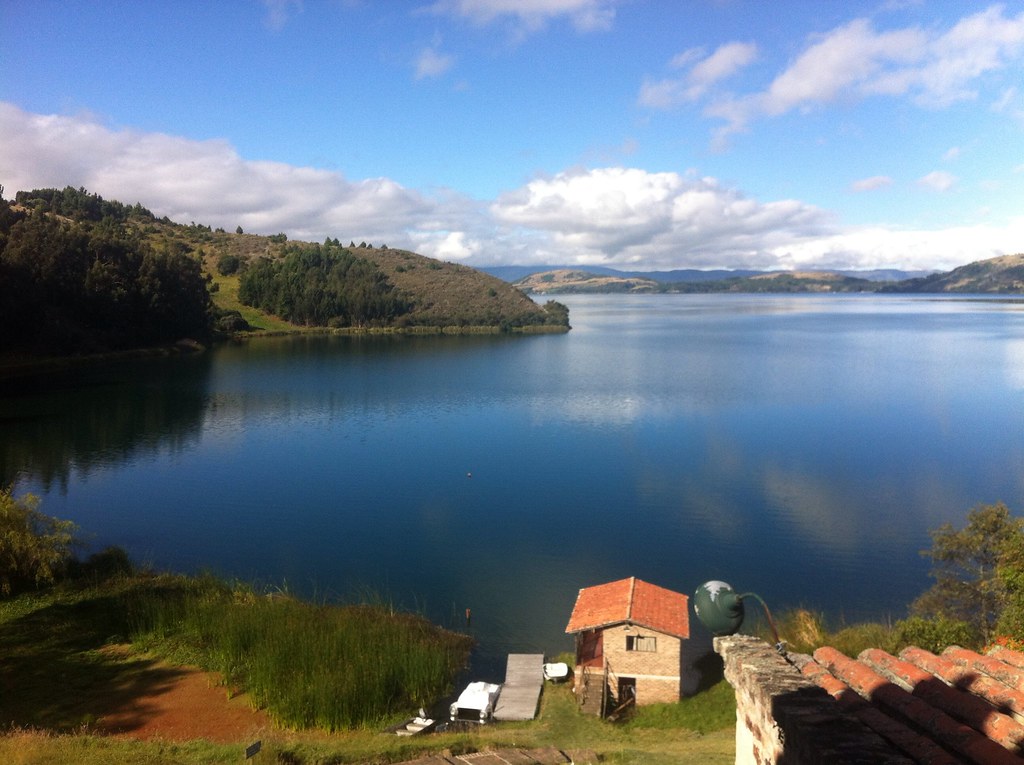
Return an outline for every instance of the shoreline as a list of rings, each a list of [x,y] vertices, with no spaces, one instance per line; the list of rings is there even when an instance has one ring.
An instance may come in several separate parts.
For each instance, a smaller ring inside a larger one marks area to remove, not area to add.
[[[204,343],[190,339],[183,339],[170,345],[64,356],[26,357],[14,359],[0,359],[0,382],[52,371],[67,371],[81,365],[94,364],[133,358],[184,356],[205,353],[216,345],[262,338],[308,335],[347,335],[351,336],[370,335],[456,336],[461,335],[522,335],[567,334],[572,327],[552,325],[531,325],[506,329],[500,327],[483,325],[479,326],[355,327],[333,328],[321,327],[280,330],[254,330],[239,332]]]

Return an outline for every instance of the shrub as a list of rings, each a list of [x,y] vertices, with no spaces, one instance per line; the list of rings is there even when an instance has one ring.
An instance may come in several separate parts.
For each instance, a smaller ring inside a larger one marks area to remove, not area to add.
[[[939,617],[934,619],[913,616],[907,619],[897,622],[894,628],[894,641],[898,649],[911,645],[936,653],[951,645],[967,647],[977,647],[980,641],[977,630],[966,622]]]
[[[983,650],[985,654],[996,648],[1004,648],[1019,652],[1024,652],[1024,639],[1004,635],[1002,636],[997,636],[991,644],[986,646]]]
[[[76,560],[70,562],[68,574],[73,578],[93,580],[97,582],[104,582],[109,580],[132,575],[134,571],[134,567],[127,553],[123,548],[112,546],[97,553],[92,554],[83,562]]]
[[[76,543],[75,533],[78,527],[72,522],[47,516],[38,510],[39,499],[29,493],[16,500],[11,489],[0,490],[0,594],[9,595],[28,585],[40,586],[53,583],[66,567],[70,558],[70,550]]]
[[[226,334],[250,330],[251,326],[238,310],[222,310],[215,320],[214,326],[217,331]]]
[[[236,255],[230,254],[222,254],[217,261],[217,270],[221,275],[226,276],[236,273],[240,265],[240,260]]]
[[[829,644],[841,652],[849,656],[857,656],[864,650],[868,648],[878,648],[891,652],[894,648],[893,629],[885,624],[874,622],[866,622],[847,626],[830,635]]]

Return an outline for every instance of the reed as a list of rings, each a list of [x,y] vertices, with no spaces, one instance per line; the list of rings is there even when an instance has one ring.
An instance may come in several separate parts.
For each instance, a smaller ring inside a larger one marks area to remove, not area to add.
[[[177,588],[151,589],[130,606],[133,641],[150,650],[222,673],[229,687],[245,690],[280,726],[292,728],[318,728],[331,731],[378,724],[416,707],[428,705],[450,690],[452,680],[467,658],[471,639],[439,628],[415,615],[396,613],[381,605],[336,606],[307,604],[286,596],[261,596],[243,587],[227,585],[212,578],[182,580]]]
[[[833,628],[822,614],[799,607],[782,613],[776,621],[780,636],[789,652],[809,654],[821,646],[829,645],[849,656],[855,656],[867,648],[880,648],[887,651],[895,651],[908,643],[900,643],[897,631],[892,623],[868,622],[849,624],[841,622]],[[765,639],[771,639],[765,624],[759,622],[756,634]]]

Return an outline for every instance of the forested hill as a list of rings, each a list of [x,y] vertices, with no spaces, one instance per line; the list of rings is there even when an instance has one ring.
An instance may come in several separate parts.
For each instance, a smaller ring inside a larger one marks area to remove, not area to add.
[[[187,338],[204,342],[219,333],[266,329],[283,330],[313,327],[370,328],[416,331],[567,331],[568,309],[552,301],[541,307],[506,282],[468,267],[433,260],[410,252],[328,238],[324,243],[290,242],[285,235],[259,236],[161,219],[140,204],[127,205],[70,187],[17,192],[14,201],[0,200],[0,317],[5,331],[0,335],[0,358],[82,354],[165,345]]]
[[[956,293],[986,293],[1015,294],[1024,293],[1024,254],[1014,254],[978,261],[959,267],[951,271],[908,280],[885,286],[879,290],[884,292],[925,293],[951,292]]]

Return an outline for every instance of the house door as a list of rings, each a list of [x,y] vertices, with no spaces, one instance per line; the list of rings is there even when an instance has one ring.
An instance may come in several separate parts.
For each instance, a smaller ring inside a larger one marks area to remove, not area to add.
[[[618,680],[618,692],[617,696],[618,702],[618,706],[620,707],[629,702],[635,702],[636,698],[636,679],[628,677],[620,677]]]
[[[577,666],[598,667],[602,666],[601,658],[603,654],[603,633],[599,631],[593,631],[582,634],[579,640],[577,656]]]

